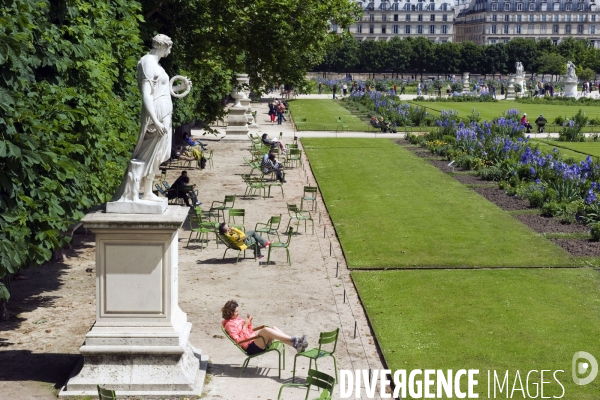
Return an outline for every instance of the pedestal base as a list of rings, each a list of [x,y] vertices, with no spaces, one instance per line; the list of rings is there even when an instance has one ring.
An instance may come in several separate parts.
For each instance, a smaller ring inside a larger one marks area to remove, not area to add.
[[[516,97],[514,88],[512,85],[508,87],[506,96],[506,100],[514,100]]]
[[[131,348],[138,347],[129,354],[109,353],[110,349],[102,349],[103,346],[97,346],[84,352],[85,346],[81,348],[82,353],[87,353],[74,370],[72,376],[59,393],[60,397],[91,395],[97,395],[97,385],[116,391],[117,395],[144,396],[199,396],[202,392],[208,360],[208,356],[202,356],[201,350],[195,348],[188,342],[192,323],[188,323],[181,337],[182,347],[163,346],[159,349],[154,346],[131,346]],[[147,355],[142,352],[141,347],[146,347]]]
[[[564,97],[570,97],[577,98],[578,96],[577,86],[577,82],[571,82],[565,81],[564,84]]]

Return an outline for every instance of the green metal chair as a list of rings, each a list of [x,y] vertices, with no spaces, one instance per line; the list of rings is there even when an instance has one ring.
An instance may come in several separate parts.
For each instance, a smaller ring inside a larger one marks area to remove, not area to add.
[[[328,357],[332,357],[334,364],[335,378],[337,382],[338,377],[337,370],[337,365],[335,356],[333,355],[336,349],[339,332],[339,327],[335,330],[330,332],[320,332],[319,347],[296,354],[294,361],[293,378],[292,382],[296,381],[295,380],[295,376],[297,356],[306,357],[310,359],[309,366],[309,371],[312,367],[312,363],[314,359],[315,365],[315,370],[317,370],[317,360],[321,358]],[[322,346],[329,343],[333,343],[333,349],[330,351],[323,350]]]
[[[282,218],[281,214],[278,216],[273,216],[269,219],[267,223],[257,223],[254,230],[258,233],[265,233],[270,240],[269,235],[275,233],[277,236],[279,242],[280,240],[279,234],[278,232]],[[259,228],[262,224],[263,227]]]
[[[101,388],[98,384],[97,386],[99,400],[116,400],[116,395],[114,390],[112,390]]]
[[[290,218],[286,231],[290,226],[292,220],[296,220],[298,227],[301,221],[305,221],[305,233],[306,229],[307,221],[311,221],[312,225],[312,232],[314,235],[314,221],[309,211],[304,211],[299,209],[296,205],[287,203],[288,214]]]
[[[311,211],[316,211],[317,201],[317,195],[318,189],[317,187],[309,186],[304,186],[304,191],[303,196],[301,199],[301,210],[304,210],[303,203],[305,201],[309,201],[312,203],[311,206]]]
[[[260,162],[256,161],[251,161],[249,160],[245,157],[243,157],[245,164],[246,164],[251,167],[251,170],[249,174],[247,175],[252,175],[253,171],[256,169],[260,170]]]
[[[231,221],[233,217],[233,225],[230,226],[232,226],[243,231],[245,231],[245,209],[235,209],[231,208],[233,209],[229,209],[228,216],[228,225]],[[242,220],[242,225],[236,224],[236,217],[240,218],[241,216]]]
[[[286,242],[275,242],[271,243],[268,249],[267,265],[269,265],[270,259],[270,255],[273,248],[283,248],[286,250],[287,256],[287,261],[290,266],[291,266],[291,260],[289,248],[293,232],[293,228],[290,227],[288,230],[288,237]]]
[[[242,368],[239,377],[241,377],[250,360],[251,359],[268,353],[275,350],[278,354],[278,360],[279,378],[281,378],[281,370],[285,369],[285,345],[280,341],[274,340],[269,347],[266,346],[266,342],[262,336],[257,336],[256,338],[260,338],[263,342],[266,349],[265,351],[257,354],[252,355],[248,355],[246,351],[239,345],[242,343],[253,341],[255,338],[251,338],[244,340],[239,343],[232,339],[228,333],[225,329],[223,325],[221,325],[221,329],[225,336],[247,357],[242,365]],[[283,360],[283,369],[282,367],[282,359]]]
[[[253,177],[247,174],[242,175],[242,177],[247,186],[243,197],[252,196],[258,192],[259,195],[261,190],[263,191],[262,197],[265,198],[266,196],[266,189],[265,182],[259,177]]]
[[[228,250],[230,249],[239,251],[236,260],[236,264],[238,263],[239,259],[239,257],[242,251],[241,248],[231,241],[224,235],[220,234],[217,234],[218,238],[225,244],[227,248],[224,253],[223,258],[224,259]],[[255,243],[242,250],[244,251],[244,259],[246,258],[245,255],[246,250],[253,250],[259,244]],[[254,257],[255,261],[256,259],[256,254]]]
[[[284,198],[284,192],[283,183],[277,180],[272,178],[272,180],[267,180],[265,177],[268,175],[274,176],[275,172],[272,170],[266,174],[263,172],[262,178],[264,182],[265,187],[269,189],[268,190],[266,196],[266,197],[270,197],[270,192],[272,187],[280,187],[281,189],[282,194],[282,198]],[[285,180],[285,173],[286,172],[282,171],[283,177],[284,182]]]
[[[188,247],[191,240],[193,234],[195,233],[197,237],[193,240],[199,240],[201,245],[201,251],[203,248],[202,243],[202,239],[206,234],[206,241],[209,242],[208,236],[211,232],[215,234],[215,239],[218,249],[218,244],[219,240],[217,239],[219,222],[203,221],[203,212],[200,207],[195,207],[194,210],[195,214],[190,216],[190,227],[191,231],[186,245],[186,249]]]
[[[213,201],[210,208],[210,212],[216,211],[217,213],[217,219],[219,216],[221,212],[223,216],[223,222],[224,220],[224,211],[233,208],[235,203],[236,196],[234,195],[226,195],[224,199],[224,201]],[[222,204],[219,206],[214,206],[217,204]]]
[[[209,156],[207,157],[205,157],[207,163],[210,167],[212,170],[213,166],[213,156],[214,150],[210,150]]]
[[[291,166],[293,165],[294,167],[298,165],[302,166],[302,160],[301,158],[302,150],[298,149],[290,149],[287,155],[286,160],[285,162],[286,166]]]
[[[278,397],[278,400],[282,399],[281,398],[282,392],[285,387],[302,387],[306,388],[306,395],[305,400],[307,400],[309,396],[311,387],[314,386],[324,390],[321,394],[317,399],[324,400],[330,400],[332,395],[335,384],[336,379],[330,375],[317,371],[318,370],[309,369],[308,374],[306,381],[306,384],[299,384],[291,383],[283,384],[280,389]]]

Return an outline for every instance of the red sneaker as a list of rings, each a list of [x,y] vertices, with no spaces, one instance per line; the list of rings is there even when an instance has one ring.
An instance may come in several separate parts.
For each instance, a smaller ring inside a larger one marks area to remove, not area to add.
[[[275,241],[273,240],[269,241],[265,244],[265,246],[263,247],[267,248]]]

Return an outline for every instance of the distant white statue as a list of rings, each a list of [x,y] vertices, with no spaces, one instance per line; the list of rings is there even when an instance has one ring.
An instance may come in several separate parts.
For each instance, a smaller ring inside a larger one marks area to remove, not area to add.
[[[521,62],[516,62],[516,76],[519,77],[523,77],[524,75],[524,70],[523,66]]]
[[[142,200],[151,201],[163,201],[152,192],[152,183],[155,176],[160,173],[159,165],[169,159],[171,151],[172,133],[172,114],[173,108],[171,96],[180,97],[187,95],[192,85],[191,81],[185,77],[177,76],[170,80],[168,75],[159,63],[160,58],[165,57],[171,53],[172,41],[167,35],[159,34],[153,38],[152,43],[153,48],[139,60],[137,67],[137,75],[138,87],[142,95],[141,125],[138,140],[122,184],[113,197],[113,201],[139,201],[139,192],[143,192]],[[173,87],[173,83],[177,78],[182,84]],[[183,93],[177,92],[183,89]]]
[[[573,80],[577,80],[577,77],[575,71],[576,67],[575,66],[571,61],[567,61],[566,70],[566,76],[565,74],[566,79]]]

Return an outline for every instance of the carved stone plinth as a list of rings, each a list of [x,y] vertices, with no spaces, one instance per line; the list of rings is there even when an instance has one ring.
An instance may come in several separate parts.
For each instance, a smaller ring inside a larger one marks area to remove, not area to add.
[[[515,78],[513,77],[512,76],[509,80],[509,84],[507,88],[506,97],[507,100],[513,100],[516,98],[514,84]]]
[[[463,88],[462,93],[466,93],[471,91],[469,80],[470,73],[469,72],[465,72],[464,74],[463,72]]]
[[[181,396],[199,396],[202,390],[208,358],[201,355],[201,351],[193,347],[189,341],[192,324],[187,321],[187,316],[178,306],[178,230],[187,216],[188,209],[180,207],[169,207],[163,215],[127,214],[110,214],[99,211],[88,214],[82,220],[84,227],[96,233],[96,322],[86,335],[84,344],[80,349],[83,359],[61,391],[59,396],[78,396],[97,395],[96,384],[116,391],[117,395],[166,397]]]
[[[564,97],[571,97],[576,98],[578,97],[577,82],[576,80],[569,80],[565,79],[564,84]]]
[[[242,106],[238,101],[233,107],[229,108],[228,112],[229,112],[227,120],[228,124],[226,131],[226,135],[247,135],[249,131],[248,125],[248,121],[246,115],[246,108]]]

